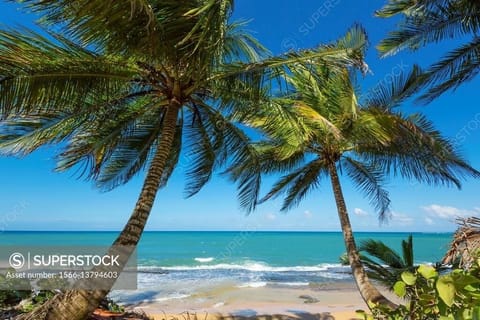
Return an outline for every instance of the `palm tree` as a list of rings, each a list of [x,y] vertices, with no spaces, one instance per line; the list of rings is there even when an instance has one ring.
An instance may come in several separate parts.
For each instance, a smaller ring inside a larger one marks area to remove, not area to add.
[[[328,60],[331,65],[361,64],[365,38],[361,30],[353,28],[339,43],[270,58],[256,40],[241,30],[241,23],[229,22],[234,0],[190,0],[186,1],[160,0],[99,1],[83,0],[25,0],[22,4],[41,17],[39,23],[45,32],[41,34],[28,29],[0,30],[0,151],[6,155],[27,155],[44,145],[59,144],[57,171],[75,168],[102,189],[108,190],[126,182],[146,168],[144,184],[130,218],[114,244],[126,249],[125,261],[139,241],[153,205],[157,191],[164,186],[184,154],[189,161],[187,196],[197,193],[210,178],[213,170],[227,161],[232,164],[241,161],[252,151],[247,138],[228,117],[252,112],[258,102],[268,98],[268,80],[282,74],[283,67],[311,59]],[[83,319],[96,307],[112,286],[113,282],[101,289],[69,291],[56,297],[27,317],[31,319]]]
[[[371,201],[378,211],[380,220],[388,218],[390,201],[388,193],[383,186],[385,178],[390,175],[413,179],[433,185],[443,184],[460,186],[459,178],[467,176],[479,177],[480,173],[468,165],[456,152],[453,145],[441,136],[423,116],[417,114],[406,116],[394,110],[395,106],[414,92],[421,71],[415,67],[409,75],[399,77],[392,86],[386,86],[367,96],[367,100],[362,105],[357,99],[352,73],[347,69],[334,71],[325,64],[302,63],[291,68],[288,80],[289,92],[281,95],[259,114],[247,120],[250,125],[262,130],[267,137],[266,141],[257,142],[255,157],[238,166],[230,168],[231,178],[239,180],[240,198],[250,207],[274,197],[285,194],[282,210],[287,210],[298,204],[310,192],[319,186],[323,178],[329,177],[332,186],[349,261],[357,286],[366,303],[379,303],[394,307],[370,282],[362,264],[355,241],[339,177],[339,173],[345,173],[353,182]],[[278,173],[284,173],[267,194],[257,202],[262,174]]]
[[[402,19],[398,26],[397,30],[390,32],[389,36],[380,43],[378,48],[383,56],[392,55],[403,49],[415,50],[429,43],[435,43],[449,39],[460,39],[464,43],[449,52],[438,62],[430,66],[426,72],[423,81],[432,86],[419,99],[428,102],[439,96],[447,90],[456,88],[466,81],[473,79],[478,73],[480,69],[480,39],[478,35],[480,28],[480,2],[472,0],[409,0],[405,1],[389,0],[387,4],[375,14],[379,17],[390,17],[401,14]]]

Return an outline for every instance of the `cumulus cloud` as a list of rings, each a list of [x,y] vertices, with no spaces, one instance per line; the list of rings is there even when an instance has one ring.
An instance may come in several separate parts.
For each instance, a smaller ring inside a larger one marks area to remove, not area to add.
[[[360,208],[355,208],[353,211],[355,215],[360,216],[367,216],[370,214],[364,210]]]
[[[444,206],[436,204],[434,204],[427,206],[423,206],[421,207],[430,217],[449,220],[452,220],[458,217],[465,217],[478,215],[480,212],[479,208],[475,208],[472,210],[467,210],[454,207],[450,206]]]
[[[307,209],[304,213],[304,217],[308,219],[312,218],[313,216],[313,214],[308,210]]]

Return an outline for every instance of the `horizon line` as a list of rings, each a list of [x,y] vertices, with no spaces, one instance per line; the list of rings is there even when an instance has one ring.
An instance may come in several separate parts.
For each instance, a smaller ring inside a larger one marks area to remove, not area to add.
[[[342,230],[258,230],[240,229],[235,230],[145,230],[144,233],[155,232],[199,232],[197,233],[206,232],[243,232],[247,233],[264,232],[284,232],[286,233],[291,232],[314,233],[342,233]],[[56,232],[60,233],[71,232],[99,232],[97,233],[106,232],[120,232],[123,230],[2,230],[0,233],[13,232]],[[355,233],[402,233],[425,234],[440,234],[453,233],[456,231],[394,231],[390,230],[380,231],[375,231],[362,230],[358,231],[352,231]]]

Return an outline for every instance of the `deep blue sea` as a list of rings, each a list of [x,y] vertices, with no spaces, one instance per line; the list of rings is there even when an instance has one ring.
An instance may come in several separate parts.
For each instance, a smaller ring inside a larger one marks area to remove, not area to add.
[[[341,281],[351,281],[349,268],[339,265],[339,256],[345,251],[341,232],[145,232],[138,248],[138,288],[142,290],[161,290],[166,296],[179,295],[188,295],[197,287],[207,283],[211,285],[226,282],[239,286],[259,287],[268,285],[279,286],[306,286],[314,284]],[[0,234],[1,245],[35,246],[44,245],[108,245],[116,238],[117,232],[5,232]],[[414,233],[415,262],[420,263],[431,263],[441,260],[453,235],[449,233]],[[408,237],[408,233],[356,233],[357,243],[370,238],[383,241],[394,248],[400,250],[400,242]]]

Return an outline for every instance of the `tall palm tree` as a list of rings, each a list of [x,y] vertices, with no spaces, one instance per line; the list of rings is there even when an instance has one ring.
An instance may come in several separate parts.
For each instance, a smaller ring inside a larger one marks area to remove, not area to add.
[[[403,49],[416,50],[429,43],[435,43],[450,39],[458,39],[464,43],[449,52],[438,62],[430,66],[423,77],[424,84],[432,85],[419,99],[428,102],[450,89],[455,89],[464,82],[473,79],[480,71],[480,39],[478,35],[480,31],[480,2],[473,0],[408,0],[404,1],[394,0],[389,0],[387,4],[375,14],[379,17],[390,17],[401,14],[402,18],[396,30],[391,32],[388,37],[379,44],[378,48],[383,56],[392,55]]]
[[[128,257],[139,241],[153,205],[157,191],[165,186],[174,169],[185,154],[189,164],[187,195],[194,195],[210,178],[213,170],[227,161],[233,163],[243,160],[252,150],[247,138],[227,117],[253,110],[258,102],[268,98],[266,81],[281,74],[285,66],[312,59],[327,60],[333,65],[362,64],[365,39],[362,30],[354,28],[338,43],[271,58],[256,40],[241,30],[241,24],[229,22],[234,0],[215,1],[211,0],[129,0],[121,1],[61,0],[28,0],[20,2],[41,17],[38,24],[45,30],[42,34],[26,29],[0,31],[0,150],[5,155],[27,155],[44,145],[59,144],[57,170],[77,169],[101,188],[108,190],[126,182],[146,168],[144,184],[130,218],[114,244],[129,248],[124,256]],[[59,295],[27,317],[31,319],[84,319],[99,303],[113,283],[107,283],[107,288],[90,291],[78,290]]]
[[[380,220],[388,218],[390,201],[388,193],[383,186],[385,178],[390,175],[413,179],[433,185],[442,184],[460,186],[459,178],[467,176],[479,177],[480,173],[468,165],[456,152],[453,145],[441,136],[422,115],[405,116],[394,110],[395,106],[414,92],[421,71],[416,67],[409,75],[399,77],[392,86],[385,86],[369,95],[363,104],[358,102],[352,73],[346,69],[334,71],[325,64],[302,63],[291,68],[288,80],[289,92],[280,96],[260,113],[246,120],[250,125],[262,130],[267,137],[266,141],[256,142],[256,156],[238,166],[230,168],[231,178],[239,180],[240,196],[246,206],[254,207],[257,203],[262,174],[285,173],[259,203],[285,193],[282,210],[287,210],[298,204],[307,194],[319,186],[323,178],[329,177],[332,186],[349,261],[358,288],[365,301],[393,306],[370,282],[361,262],[351,226],[339,175],[344,172],[371,201],[378,211]]]

